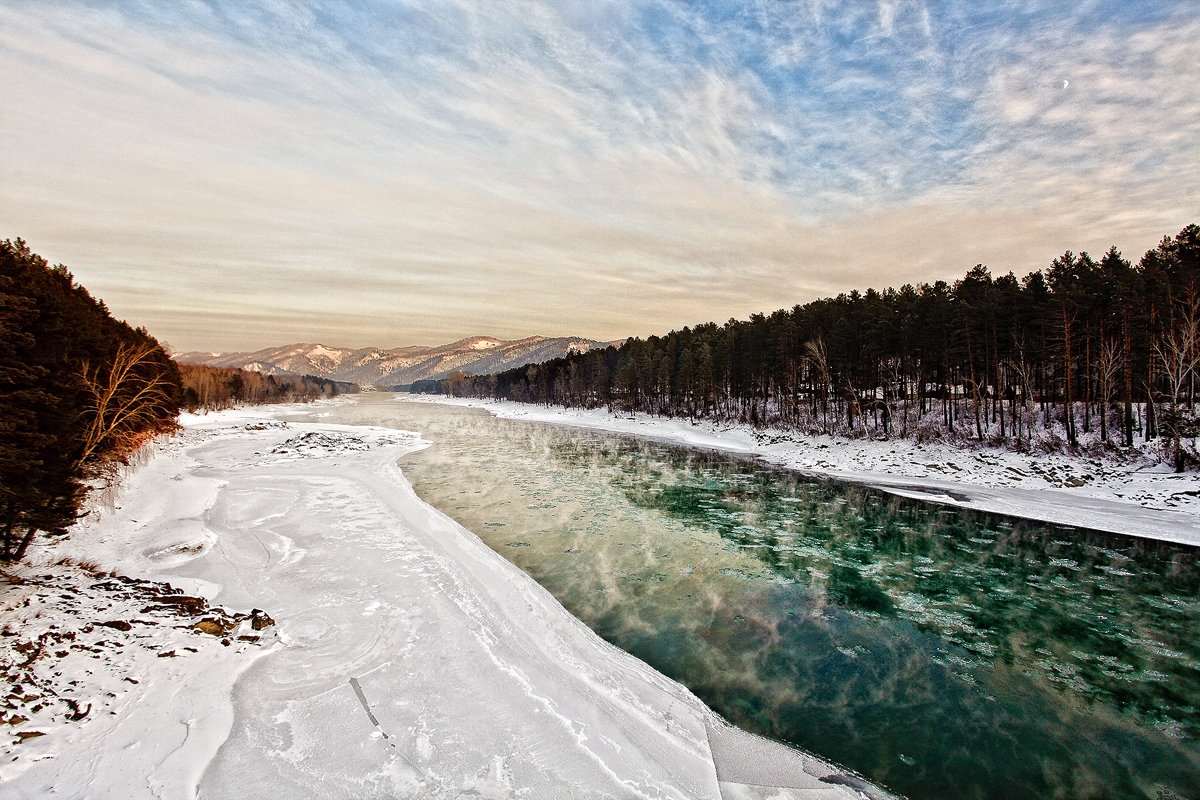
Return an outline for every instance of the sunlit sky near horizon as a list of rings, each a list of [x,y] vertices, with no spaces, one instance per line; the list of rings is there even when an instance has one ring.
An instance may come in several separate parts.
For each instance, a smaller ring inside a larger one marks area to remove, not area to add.
[[[24,237],[35,252],[65,265],[116,313],[181,350],[246,350],[304,340],[342,346],[436,344],[468,336],[578,335],[606,340],[769,311],[844,291],[959,277],[975,263],[1023,275],[1068,249],[1099,254],[1114,244],[1132,259],[1200,217],[1200,6],[1187,2],[680,2],[670,0],[246,2],[63,2],[0,0],[0,238]]]

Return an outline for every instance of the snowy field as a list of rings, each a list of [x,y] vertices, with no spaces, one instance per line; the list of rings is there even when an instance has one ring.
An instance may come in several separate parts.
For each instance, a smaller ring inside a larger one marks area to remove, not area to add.
[[[188,417],[184,433],[164,443],[129,475],[112,505],[94,512],[64,540],[40,543],[0,589],[3,629],[0,662],[9,686],[0,774],[0,797],[129,798],[711,798],[715,800],[881,797],[882,793],[822,762],[727,726],[687,690],[598,638],[538,585],[446,516],[419,501],[394,461],[424,444],[415,434],[386,429],[286,422],[290,408],[284,406]],[[614,421],[642,434],[651,423]]]
[[[1149,454],[1138,454],[1120,461],[1058,454],[1025,454],[991,448],[966,449],[942,444],[919,444],[909,441],[877,441],[801,435],[734,425],[595,410],[556,408],[503,401],[400,394],[396,402],[428,402],[482,408],[502,418],[571,425],[650,438],[666,442],[756,456],[768,463],[814,475],[869,485],[899,495],[951,505],[1067,525],[1200,546],[1200,475],[1194,472],[1177,474]]]

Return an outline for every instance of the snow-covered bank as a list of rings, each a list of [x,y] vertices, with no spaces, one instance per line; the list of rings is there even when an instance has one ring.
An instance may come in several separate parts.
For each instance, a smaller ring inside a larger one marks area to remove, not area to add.
[[[28,721],[12,726],[0,772],[0,797],[239,797],[737,798],[852,797],[875,791],[826,764],[726,726],[686,689],[603,641],[565,611],[548,593],[470,533],[416,498],[394,460],[425,444],[414,434],[375,428],[285,422],[288,408],[242,410],[185,419],[187,429],[130,476],[114,507],[80,523],[67,541],[39,543],[27,584],[0,586],[4,620],[23,641],[21,626],[59,631],[81,615],[106,620],[139,616],[130,632],[157,638],[80,652],[80,659],[104,656],[64,674],[78,703],[90,693],[98,699],[94,713],[73,721],[60,714],[41,736],[17,741]],[[37,574],[54,583],[74,570],[82,587],[92,579],[72,566],[54,566],[63,558],[170,584],[232,609],[264,608],[275,618],[277,642],[222,645],[215,639],[154,620],[136,598],[127,608],[104,594],[59,587],[88,608],[49,604],[43,618],[25,605]]]
[[[9,693],[0,719],[10,732],[0,743],[0,796],[37,797],[56,792],[67,797],[116,797],[135,778],[151,796],[180,796],[178,787],[194,789],[206,760],[195,755],[214,751],[229,733],[232,716],[228,698],[233,681],[274,643],[274,632],[208,608],[203,599],[174,593],[162,585],[121,576],[101,575],[68,562],[50,565],[22,565],[10,571],[10,584],[0,589],[4,645],[0,650],[0,667]],[[144,766],[135,776],[128,773],[130,763]]]
[[[988,448],[966,449],[943,444],[918,444],[907,440],[869,441],[758,430],[748,426],[663,418],[640,414],[613,414],[604,409],[591,410],[555,408],[504,401],[401,394],[399,402],[433,402],[480,408],[503,418],[569,425],[639,436],[684,445],[755,456],[771,464],[819,476],[865,484],[900,495],[972,509],[1159,540],[1200,546],[1200,475],[1193,473],[1174,474],[1168,466],[1146,459],[1121,462],[1056,454],[1025,454]]]

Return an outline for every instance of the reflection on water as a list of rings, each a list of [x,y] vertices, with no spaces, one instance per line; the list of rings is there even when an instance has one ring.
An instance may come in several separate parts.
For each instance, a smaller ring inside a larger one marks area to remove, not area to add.
[[[681,682],[734,723],[833,759],[913,798],[1200,798],[1200,550],[941,508],[853,487],[821,482],[730,457],[572,429],[502,421],[476,411],[382,401],[381,397],[341,412],[366,421],[418,430],[436,445],[401,462],[419,496],[453,517],[548,588],[573,613],[606,638]]]

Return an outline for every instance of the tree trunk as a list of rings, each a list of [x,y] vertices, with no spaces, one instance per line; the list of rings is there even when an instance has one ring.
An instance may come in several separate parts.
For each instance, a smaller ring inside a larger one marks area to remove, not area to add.
[[[1153,385],[1154,381],[1153,366],[1150,365],[1147,383],[1146,412],[1146,421],[1145,426],[1144,441],[1149,441],[1157,437],[1158,433],[1157,428],[1157,423],[1153,393]]]
[[[10,519],[5,525],[2,537],[0,537],[0,560],[8,561],[12,560],[12,547],[11,549],[13,528],[15,527],[15,519]]]
[[[969,327],[965,328],[967,341],[969,372],[969,376],[972,384],[973,394],[974,415],[977,432],[977,438],[981,441],[984,439],[980,414],[980,398],[979,385],[976,377],[975,368],[972,351],[972,344]]]
[[[1133,422],[1132,391],[1133,383],[1132,348],[1130,338],[1129,311],[1127,307],[1123,312],[1124,364],[1124,407],[1124,435],[1126,447],[1133,447]]]
[[[1084,434],[1090,433],[1091,396],[1092,388],[1092,369],[1090,353],[1091,337],[1087,336],[1085,339],[1085,358],[1084,409]]]
[[[31,527],[22,538],[20,545],[10,560],[15,561],[21,561],[24,557],[37,531],[36,528]]]
[[[1065,304],[1062,311],[1064,343],[1064,420],[1068,442],[1073,447],[1077,442],[1073,413],[1072,358],[1072,345],[1071,324],[1073,315],[1069,316]]]

